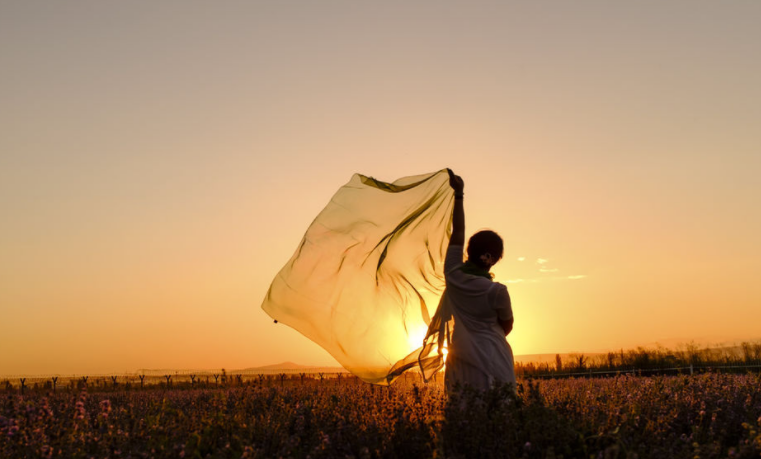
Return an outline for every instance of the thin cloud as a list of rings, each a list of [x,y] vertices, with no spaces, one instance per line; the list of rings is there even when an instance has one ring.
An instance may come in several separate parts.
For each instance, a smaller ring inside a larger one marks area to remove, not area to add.
[[[548,258],[531,258],[524,256],[515,258],[518,262],[522,262],[533,259],[533,266],[536,270],[533,274],[523,273],[529,276],[538,276],[536,277],[518,278],[508,279],[500,282],[507,284],[536,283],[551,281],[559,281],[580,280],[589,277],[585,274],[565,275],[559,275],[562,270],[553,266],[555,263]]]

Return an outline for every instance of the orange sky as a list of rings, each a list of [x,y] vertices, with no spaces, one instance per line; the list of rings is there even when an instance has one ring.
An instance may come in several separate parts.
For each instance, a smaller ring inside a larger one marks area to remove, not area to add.
[[[621,2],[366,2],[328,2],[120,2],[7,3],[0,7],[0,127],[0,333],[7,349],[0,354],[0,375],[134,371],[140,368],[239,368],[287,361],[333,366],[332,357],[288,327],[274,325],[259,308],[270,281],[291,255],[307,227],[335,191],[357,171],[384,180],[451,167],[465,179],[468,234],[486,226],[500,232],[507,242],[506,258],[495,270],[498,280],[508,283],[517,319],[510,342],[516,354],[601,350],[667,341],[760,339],[761,197],[761,85],[761,3],[748,1],[727,5],[709,1]]]

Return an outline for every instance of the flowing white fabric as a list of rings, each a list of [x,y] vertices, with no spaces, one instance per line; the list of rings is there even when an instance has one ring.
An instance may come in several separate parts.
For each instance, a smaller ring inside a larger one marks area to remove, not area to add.
[[[454,198],[447,170],[435,173],[403,178],[389,184],[358,174],[339,190],[312,223],[294,254],[273,280],[262,307],[272,318],[293,328],[324,348],[348,370],[365,381],[380,384],[388,384],[405,371],[418,365],[440,366],[442,356],[436,346],[421,347],[434,309],[444,289],[444,258],[449,239]]]

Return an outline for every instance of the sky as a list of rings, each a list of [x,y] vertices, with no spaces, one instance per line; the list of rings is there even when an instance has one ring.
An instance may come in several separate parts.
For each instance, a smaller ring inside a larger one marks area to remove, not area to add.
[[[329,354],[287,326],[276,324],[259,308],[271,281],[295,250],[309,224],[355,171],[385,181],[450,167],[465,180],[467,234],[489,227],[504,236],[507,254],[493,272],[510,289],[516,321],[509,340],[515,354],[593,352],[660,343],[761,339],[761,179],[761,3],[754,1],[428,1],[226,1],[1,1],[0,6],[0,259],[0,374],[85,374],[168,368],[243,368],[289,361],[307,365],[337,365]]]

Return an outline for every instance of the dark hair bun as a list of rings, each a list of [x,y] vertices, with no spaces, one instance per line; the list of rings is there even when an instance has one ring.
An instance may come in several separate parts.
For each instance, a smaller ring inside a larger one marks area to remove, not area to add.
[[[468,258],[472,263],[480,264],[480,256],[486,253],[490,253],[496,260],[502,259],[504,248],[503,240],[496,232],[489,230],[482,230],[471,236],[468,243],[467,252]]]

